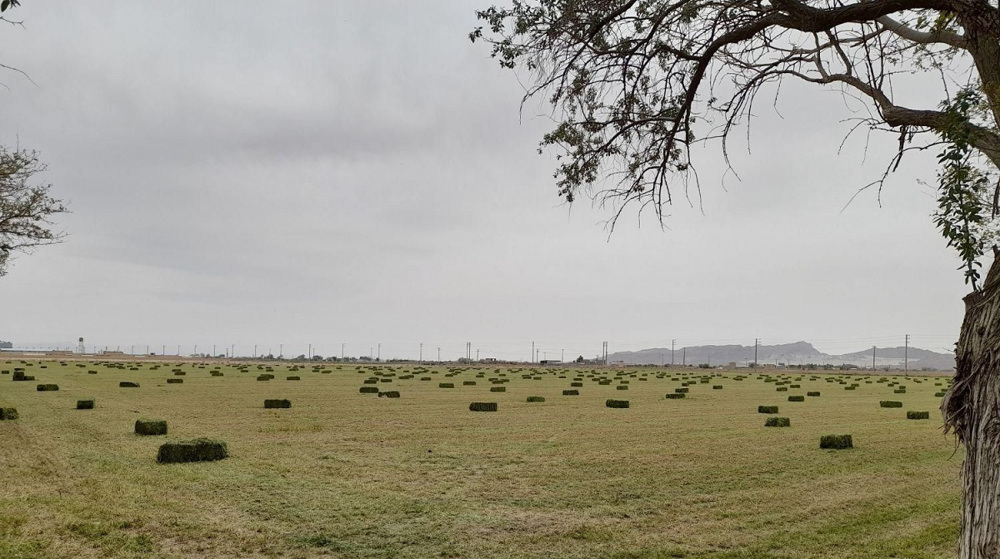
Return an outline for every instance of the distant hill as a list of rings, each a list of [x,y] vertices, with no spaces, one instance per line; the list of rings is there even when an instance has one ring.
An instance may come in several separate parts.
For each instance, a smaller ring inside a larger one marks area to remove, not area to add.
[[[673,363],[677,364],[723,366],[734,363],[738,366],[746,366],[754,361],[754,346],[732,345],[708,345],[674,349],[672,358],[670,348],[652,348],[627,352],[616,352],[608,355],[608,362],[635,365],[647,364],[656,365]],[[803,365],[808,364],[827,365],[855,365],[863,368],[872,366],[872,349],[840,355],[823,354],[808,342],[800,341],[794,343],[774,345],[760,345],[757,349],[757,361],[763,364]],[[876,367],[902,368],[904,364],[904,351],[908,357],[908,368],[913,370],[926,369],[949,371],[954,369],[954,355],[917,348],[894,347],[894,348],[875,348]]]

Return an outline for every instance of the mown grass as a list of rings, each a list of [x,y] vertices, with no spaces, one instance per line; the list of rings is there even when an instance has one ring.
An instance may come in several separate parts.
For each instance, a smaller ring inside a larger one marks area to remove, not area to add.
[[[0,557],[46,559],[68,557],[291,557],[414,558],[418,557],[577,558],[932,558],[953,556],[958,533],[961,454],[935,421],[906,421],[905,409],[937,409],[935,380],[906,381],[907,394],[894,395],[892,386],[851,377],[858,389],[847,392],[825,371],[795,373],[782,377],[802,386],[782,393],[753,374],[738,382],[732,372],[698,383],[705,371],[625,370],[612,384],[600,385],[596,377],[616,378],[613,370],[559,372],[539,368],[540,380],[521,378],[531,370],[375,368],[327,365],[326,373],[276,364],[273,373],[300,375],[301,382],[256,382],[263,369],[220,366],[225,376],[211,376],[213,366],[136,364],[122,369],[49,362],[47,367],[0,363],[0,369],[23,366],[41,382],[59,383],[59,392],[36,392],[34,383],[15,383],[0,375],[0,405],[18,407],[20,420],[0,423],[0,511]],[[226,440],[231,457],[220,462],[165,465],[155,463],[159,443],[201,437]],[[402,394],[397,400],[357,392],[362,382],[376,373],[396,373],[391,386]],[[138,417],[164,418],[170,424],[168,436],[137,437],[131,428]],[[790,428],[766,429],[756,407],[774,404],[793,421]],[[819,450],[820,435],[852,433],[855,449],[841,451]],[[630,380],[630,409],[608,409],[604,402],[616,396],[618,380]],[[470,401],[499,401],[497,413],[470,413]],[[262,409],[264,398],[290,398],[291,409]],[[786,395],[822,390],[823,397],[789,404]],[[663,399],[684,381],[693,381],[686,399]],[[579,375],[584,377],[579,397],[560,396]],[[882,409],[877,402],[892,397],[906,402],[904,409]],[[76,411],[77,398],[96,397],[95,410]],[[166,384],[174,367],[186,371],[184,385]],[[507,392],[491,392],[489,378],[507,378]],[[121,380],[138,380],[141,388],[118,388]],[[527,403],[527,396],[546,396],[546,402]],[[454,389],[441,390],[437,383],[454,381]]]

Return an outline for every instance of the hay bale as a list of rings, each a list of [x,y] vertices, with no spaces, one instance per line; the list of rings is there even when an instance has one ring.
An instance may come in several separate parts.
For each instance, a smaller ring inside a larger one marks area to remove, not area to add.
[[[933,395],[936,397],[940,397],[939,398],[946,396],[946,392],[944,391],[939,391],[941,392],[937,392]]]
[[[907,411],[906,417],[910,420],[925,420],[930,418],[930,411]]]
[[[140,419],[135,422],[134,432],[139,435],[165,435],[167,432],[167,422],[164,420],[146,420]]]
[[[170,378],[166,379],[166,384],[178,384],[183,383],[184,379],[178,378]]]
[[[122,381],[119,383],[119,387],[126,388],[139,387],[139,384],[134,382],[126,381]]]
[[[174,370],[173,373],[176,376],[185,376],[186,374],[186,372],[181,370]]]
[[[381,397],[383,396],[387,398],[399,398],[400,396],[400,392],[398,391],[387,391],[383,392],[380,392],[379,395]]]
[[[765,423],[765,427],[790,427],[790,419],[786,417],[768,417]]]
[[[618,385],[617,387],[616,385],[616,390],[620,390],[618,391],[624,390],[628,390],[630,386],[626,385]]]
[[[906,393],[906,389],[905,388],[903,389],[897,389],[893,391],[896,394],[904,394]]]
[[[570,383],[571,387],[583,387],[583,383],[581,382],[572,382]],[[611,382],[609,381],[608,381],[609,383]]]
[[[94,409],[95,405],[95,399],[82,399],[77,401],[76,405],[76,409]]]
[[[806,395],[810,397],[818,397],[822,394],[818,391],[811,391],[806,393]]]
[[[290,400],[286,399],[264,399],[264,409],[283,409],[290,408],[291,404]]]
[[[379,391],[377,387],[373,386],[361,386],[359,392],[362,394],[370,394],[375,393],[375,394],[379,393]]]
[[[227,444],[221,441],[203,438],[193,440],[165,443],[160,446],[157,456],[157,463],[176,463],[210,461],[220,460],[228,457]]]
[[[16,408],[10,407],[0,408],[0,420],[18,420],[19,415]]]
[[[439,388],[454,388],[454,383],[450,382],[443,382],[439,383]]]
[[[221,377],[225,375],[220,371],[211,371],[210,374],[213,377]]]
[[[821,437],[820,444],[820,449],[842,449],[853,448],[852,436],[848,434],[846,435],[825,435]]]
[[[562,390],[562,395],[565,396],[574,396],[579,395],[579,390],[573,389],[569,389],[565,390]]]
[[[713,385],[712,388],[714,390],[719,390],[723,389],[723,385]]]
[[[685,394],[689,393],[689,388],[683,387],[681,388],[675,388],[674,391],[677,394]]]
[[[901,408],[903,404],[901,401],[880,401],[879,404],[881,408]]]
[[[495,402],[474,402],[469,405],[469,410],[475,412],[494,412],[498,411],[498,404]]]
[[[776,391],[780,392],[784,392],[788,391],[788,387],[786,386],[778,386],[776,389]]]
[[[256,377],[257,382],[258,381],[267,381],[271,380],[272,377],[273,379],[273,375],[265,374],[261,374]]]
[[[301,376],[288,376],[287,375],[286,380],[291,381],[297,381],[301,380],[300,377]]]
[[[529,403],[536,403],[545,402],[545,397],[539,396],[528,396],[526,401]]]
[[[791,402],[803,402],[805,401],[805,397],[801,395],[792,395],[788,396],[788,401]]]
[[[679,393],[675,392],[676,393],[669,393],[665,394],[665,398],[668,399],[682,399],[686,397],[686,393],[682,393],[684,392]]]
[[[477,381],[463,381],[463,386],[475,386],[477,383]]]
[[[606,407],[611,408],[621,409],[625,409],[629,408],[630,404],[629,400],[625,400],[607,399],[606,402]]]
[[[87,373],[91,375],[96,375],[97,373],[97,371],[95,370],[88,370]]]
[[[504,386],[494,386],[490,388],[491,393],[492,392],[506,392],[506,387]]]
[[[758,408],[758,413],[763,414],[773,414],[778,413],[779,409],[778,406],[760,405]]]
[[[41,392],[42,391],[58,391],[59,389],[58,384],[37,384],[37,391]]]

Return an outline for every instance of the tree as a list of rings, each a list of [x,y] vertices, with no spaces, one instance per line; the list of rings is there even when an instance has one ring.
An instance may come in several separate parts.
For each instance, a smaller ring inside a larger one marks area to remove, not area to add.
[[[50,185],[39,185],[30,183],[33,176],[46,170],[45,165],[40,162],[36,152],[24,150],[11,151],[0,145],[0,276],[5,276],[12,252],[29,252],[36,247],[59,243],[65,234],[52,231],[50,217],[67,211],[61,201],[49,196]],[[19,6],[19,0],[0,0],[0,14],[4,14],[11,8]],[[0,15],[0,22],[17,24],[11,21]],[[19,71],[1,64],[0,68]]]
[[[36,247],[58,243],[63,239],[64,233],[52,231],[51,216],[68,211],[62,202],[49,195],[51,184],[33,184],[32,180],[36,174],[43,172],[47,168],[39,160],[36,152],[24,150],[10,151],[0,146],[0,276],[5,275],[11,255],[15,252],[29,252]]]
[[[887,132],[898,138],[898,149],[882,175],[870,185],[879,187],[910,151],[938,151],[938,208],[933,219],[948,243],[959,252],[972,293],[965,298],[966,314],[957,346],[955,383],[941,403],[945,424],[966,448],[960,558],[1000,557],[1000,429],[1000,271],[1000,258],[996,258],[984,281],[979,276],[980,259],[989,248],[998,255],[1000,203],[1000,11],[995,0],[512,0],[511,7],[491,7],[477,12],[484,25],[470,33],[472,41],[487,41],[501,66],[531,74],[525,99],[546,95],[557,125],[541,139],[541,149],[554,148],[559,156],[555,177],[559,195],[571,202],[583,192],[613,205],[612,227],[626,207],[651,208],[662,221],[664,211],[680,194],[689,199],[700,192],[689,149],[696,142],[718,141],[728,165],[727,139],[732,131],[748,125],[756,96],[766,86],[777,88],[786,78],[839,89],[862,105],[851,128]],[[907,73],[925,74],[944,86],[937,107],[906,106],[894,85]]]

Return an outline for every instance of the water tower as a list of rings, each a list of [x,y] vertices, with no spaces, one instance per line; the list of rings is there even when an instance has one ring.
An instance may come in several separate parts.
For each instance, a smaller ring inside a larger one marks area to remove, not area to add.
[[[76,353],[80,354],[84,354],[86,353],[85,349],[84,340],[83,336],[78,339],[78,344],[77,348]]]

